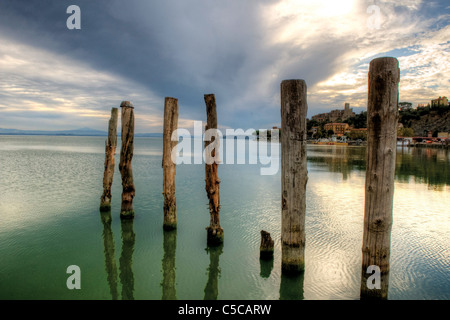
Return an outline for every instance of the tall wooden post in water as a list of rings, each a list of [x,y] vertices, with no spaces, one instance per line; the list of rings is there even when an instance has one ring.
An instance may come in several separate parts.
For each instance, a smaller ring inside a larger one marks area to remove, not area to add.
[[[123,190],[122,195],[122,203],[120,217],[126,219],[130,219],[134,217],[133,200],[135,193],[135,188],[133,180],[132,163],[134,148],[134,108],[130,101],[123,101],[121,104],[122,111],[121,115],[122,123],[122,129],[121,133],[122,143],[121,149],[119,169],[121,173]]]
[[[207,230],[207,241],[208,245],[219,245],[223,242],[224,232],[220,225],[219,213],[220,211],[220,201],[219,188],[220,180],[218,176],[218,163],[214,160],[218,158],[218,149],[219,145],[218,134],[214,135],[214,140],[210,141],[205,141],[205,177],[206,187],[205,187],[209,201],[210,219],[210,226],[206,228]],[[207,123],[206,130],[213,129],[217,129],[217,118],[215,97],[214,94],[205,94],[204,99],[206,104],[207,118]],[[210,152],[208,146],[214,141],[216,147]]]
[[[306,139],[307,128],[306,124],[307,104],[306,93],[307,95],[307,88],[304,80],[284,80],[281,84],[281,157],[282,176],[281,178],[282,192],[282,230],[281,234],[282,248],[282,271],[286,273],[297,273],[303,271],[305,262],[304,254],[305,250],[305,221],[307,172]]]
[[[398,89],[400,73],[398,62],[395,58],[384,57],[371,60],[369,71],[367,116],[368,132],[367,163],[365,189],[365,203],[364,228],[362,253],[361,299],[367,298],[386,299],[388,292],[389,275],[390,241],[391,235],[395,168],[398,113]],[[372,271],[368,272],[368,266],[377,266],[381,272],[380,279],[381,284],[378,288],[374,287],[377,278],[372,276]]]
[[[177,130],[178,124],[178,99],[167,97],[165,99],[164,114],[163,137],[163,184],[164,206],[164,222],[163,226],[164,230],[171,230],[176,228],[177,224],[177,213],[175,191],[175,184],[176,164],[172,160],[172,149],[176,147],[178,141],[172,141],[172,135],[175,130]]]
[[[118,112],[118,108],[112,108],[111,113],[111,117],[109,121],[108,132],[108,139],[105,143],[105,161],[104,166],[105,166],[103,182],[103,186],[104,190],[101,198],[100,211],[109,211],[111,208],[111,188],[113,181],[114,172],[115,166],[115,155],[117,143],[117,130]]]

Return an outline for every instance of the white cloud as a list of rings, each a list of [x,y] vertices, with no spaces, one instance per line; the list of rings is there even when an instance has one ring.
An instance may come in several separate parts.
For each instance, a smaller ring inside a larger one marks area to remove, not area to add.
[[[107,72],[95,70],[86,63],[74,60],[65,56],[13,41],[0,35],[1,46],[0,51],[0,111],[2,115],[0,122],[0,127],[24,129],[42,129],[45,122],[45,129],[72,129],[89,126],[99,129],[105,129],[111,108],[120,106],[122,100],[131,100],[135,106],[136,126],[136,132],[157,132],[162,131],[162,118],[164,99],[158,96],[140,84]],[[37,116],[44,122],[31,120]],[[180,119],[181,122],[190,120]]]
[[[310,52],[320,59],[325,53],[319,51],[319,47],[328,48],[323,43],[333,43],[335,47],[328,47],[335,53],[334,64],[324,60],[322,63],[331,67],[325,78],[309,84],[308,99],[310,105],[334,107],[342,107],[345,101],[351,102],[353,106],[364,107],[367,99],[367,82],[368,62],[381,54],[395,50],[393,54],[398,56],[402,73],[400,85],[401,99],[418,103],[429,100],[435,96],[442,95],[450,89],[448,80],[449,68],[449,26],[436,31],[426,31],[438,20],[444,20],[447,16],[443,16],[426,19],[420,16],[421,1],[377,1],[376,4],[380,7],[381,19],[380,29],[368,29],[367,22],[369,15],[366,11],[368,5],[373,5],[373,1],[361,1],[335,2],[335,6],[344,5],[327,11],[325,2],[310,3],[305,1],[287,0],[267,8],[265,13],[267,20],[277,30],[272,35],[272,42],[298,44],[302,48],[301,52]],[[405,50],[416,50],[415,54],[406,55]],[[301,59],[306,54],[300,53],[296,59]],[[284,60],[284,66],[291,64],[289,60]],[[397,11],[398,6],[408,10]]]

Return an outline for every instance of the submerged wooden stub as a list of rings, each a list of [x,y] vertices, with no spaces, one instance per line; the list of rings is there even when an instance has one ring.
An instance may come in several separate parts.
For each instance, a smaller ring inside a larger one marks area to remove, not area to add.
[[[121,173],[123,190],[122,195],[122,203],[120,217],[126,219],[130,219],[134,217],[133,200],[135,193],[135,188],[133,180],[132,163],[134,148],[134,108],[130,101],[123,101],[121,104],[122,111],[121,115],[122,121],[122,129],[121,133],[122,143],[121,149],[119,169]]]
[[[117,144],[117,132],[118,112],[118,108],[112,108],[111,113],[111,117],[109,121],[108,132],[108,139],[105,143],[105,156],[103,186],[104,190],[101,198],[100,211],[109,211],[111,208],[111,188],[113,181],[114,172],[115,164],[115,155]]]
[[[305,262],[304,254],[305,250],[305,221],[306,199],[305,201],[307,178],[306,136],[307,130],[306,124],[307,104],[306,96],[307,92],[305,80],[284,80],[281,84],[281,157],[282,175],[281,179],[282,189],[282,230],[281,234],[282,248],[282,271],[286,273],[295,273],[303,271]]]
[[[218,149],[219,143],[218,136],[216,133],[210,141],[205,141],[205,175],[206,187],[205,187],[209,201],[210,221],[210,226],[206,228],[207,230],[207,241],[208,245],[219,245],[223,242],[224,232],[220,224],[219,214],[220,210],[220,201],[219,188],[220,180],[218,176],[218,163],[212,159],[218,159]],[[206,104],[207,120],[206,130],[213,129],[217,130],[217,118],[215,97],[214,94],[205,94],[204,99]],[[211,152],[207,152],[207,146],[214,142],[216,147],[211,150]]]
[[[273,258],[274,248],[274,242],[271,237],[269,233],[263,230],[261,232],[260,257],[260,259],[267,260],[271,259]]]
[[[369,78],[367,114],[368,134],[367,161],[365,192],[364,234],[363,233],[362,258],[361,298],[387,299],[389,278],[390,241],[391,236],[394,184],[398,114],[398,89],[400,74],[398,61],[394,58],[384,57],[372,60],[369,69]],[[379,279],[381,283],[378,289],[373,287],[376,283],[376,276],[372,271],[368,273],[369,266],[377,266],[381,272]]]
[[[175,190],[176,163],[172,161],[172,150],[177,146],[177,141],[172,141],[172,135],[175,130],[177,130],[178,124],[178,100],[170,97],[165,98],[164,114],[163,137],[163,184],[164,206],[164,222],[163,226],[164,230],[174,230],[177,226],[177,214]]]

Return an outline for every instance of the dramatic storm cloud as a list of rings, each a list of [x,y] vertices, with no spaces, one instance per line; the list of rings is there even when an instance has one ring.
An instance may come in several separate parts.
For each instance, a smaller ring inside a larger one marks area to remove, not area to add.
[[[398,57],[401,70],[400,100],[423,103],[440,95],[449,95],[450,43],[449,8],[445,2],[423,2],[419,0],[387,1],[360,1],[240,0],[92,1],[15,1],[1,0],[0,8],[0,127],[24,129],[69,129],[88,127],[104,130],[111,107],[117,107],[122,100],[131,100],[136,108],[137,132],[161,132],[164,97],[171,96],[180,99],[180,126],[189,127],[194,120],[206,120],[203,93],[215,93],[218,106],[218,116],[221,126],[235,128],[264,128],[280,124],[279,87],[281,80],[295,78],[307,80],[309,116],[335,108],[342,108],[347,101],[358,111],[366,106],[368,62],[375,57],[386,55]],[[68,30],[66,8],[73,3],[81,8],[81,30]]]

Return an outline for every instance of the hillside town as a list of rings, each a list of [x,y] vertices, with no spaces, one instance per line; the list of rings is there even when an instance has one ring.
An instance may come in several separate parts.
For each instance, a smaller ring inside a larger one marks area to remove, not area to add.
[[[397,134],[398,146],[418,146],[443,147],[448,148],[450,144],[450,105],[447,96],[441,96],[425,104],[418,104],[415,108],[411,102],[399,102],[398,106],[399,114],[399,118]],[[308,143],[313,144],[336,145],[365,145],[367,138],[367,111],[362,111],[356,114],[346,101],[343,109],[336,109],[326,113],[322,113],[312,116],[311,119],[307,119],[307,135]],[[270,140],[270,131],[269,129],[267,135]],[[275,126],[272,129],[282,130]],[[256,134],[259,139],[259,129]]]
[[[399,114],[398,133],[398,144],[403,146],[422,145],[434,145],[438,146],[443,145],[448,146],[449,142],[450,122],[450,107],[448,98],[444,96],[433,99],[427,104],[419,104],[414,109],[411,102],[400,102],[398,106]],[[340,109],[332,110],[327,113],[322,113],[312,116],[311,119],[307,119],[308,141],[315,144],[332,144],[337,145],[364,144],[367,139],[367,112],[363,111],[358,114],[354,113],[349,103],[345,103],[344,109]]]

